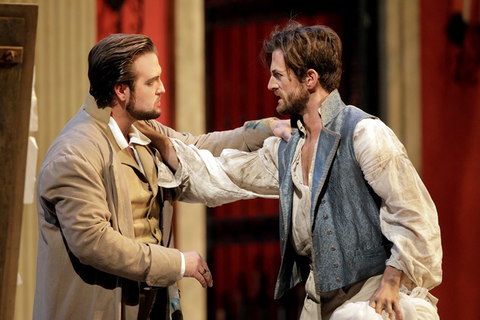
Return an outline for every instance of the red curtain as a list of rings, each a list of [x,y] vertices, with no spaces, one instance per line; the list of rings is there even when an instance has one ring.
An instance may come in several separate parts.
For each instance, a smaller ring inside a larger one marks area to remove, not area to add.
[[[420,10],[421,48],[422,138],[422,176],[438,209],[444,254],[443,265],[444,278],[442,284],[431,292],[440,299],[438,306],[440,317],[444,319],[469,319],[478,318],[478,310],[476,298],[477,287],[480,282],[480,256],[477,251],[480,240],[480,214],[479,205],[480,193],[478,186],[480,179],[480,127],[478,123],[480,116],[479,48],[478,35],[474,34],[475,25],[478,29],[479,0],[470,0],[470,20],[466,30],[457,26],[447,34],[447,28],[453,16],[463,10],[463,0],[438,1],[434,0],[422,0]]]

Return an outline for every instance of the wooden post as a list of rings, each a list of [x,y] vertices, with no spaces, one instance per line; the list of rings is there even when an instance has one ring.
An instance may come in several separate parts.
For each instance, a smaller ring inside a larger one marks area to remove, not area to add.
[[[22,220],[26,162],[33,74],[38,9],[38,5],[12,4],[0,4],[0,150],[0,320],[13,319],[17,281],[19,251]]]

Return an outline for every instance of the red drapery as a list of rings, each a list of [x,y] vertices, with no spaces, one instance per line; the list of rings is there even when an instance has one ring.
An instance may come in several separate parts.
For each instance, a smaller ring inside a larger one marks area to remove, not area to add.
[[[447,34],[447,27],[452,16],[463,11],[464,0],[443,1],[431,0],[422,0],[420,10],[421,50],[422,136],[422,173],[424,181],[438,209],[444,254],[443,265],[443,283],[431,292],[439,298],[439,314],[442,319],[473,319],[478,317],[476,294],[480,280],[479,266],[480,256],[477,252],[480,241],[480,212],[478,204],[480,193],[478,186],[480,179],[480,127],[478,123],[480,116],[480,86],[478,64],[469,59],[480,59],[480,51],[474,35],[466,33],[461,44],[454,43]],[[480,14],[479,0],[469,0],[470,26],[478,25]]]

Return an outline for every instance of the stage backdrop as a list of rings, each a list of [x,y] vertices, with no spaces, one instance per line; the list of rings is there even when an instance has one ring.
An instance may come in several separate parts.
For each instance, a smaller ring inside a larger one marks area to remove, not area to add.
[[[480,175],[480,127],[478,123],[480,118],[480,31],[479,27],[480,5],[479,0],[452,0],[446,1],[422,0],[420,10],[421,42],[422,124],[423,140],[422,167],[423,179],[437,207],[439,215],[444,253],[443,266],[444,277],[443,282],[433,293],[439,298],[439,312],[442,319],[471,319],[478,318],[478,303],[476,298],[480,281],[478,247],[480,243],[479,187]]]

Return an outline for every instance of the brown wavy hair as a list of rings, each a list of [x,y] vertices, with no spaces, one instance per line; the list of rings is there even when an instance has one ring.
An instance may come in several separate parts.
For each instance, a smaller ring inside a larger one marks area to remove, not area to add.
[[[327,92],[331,92],[340,86],[342,70],[342,44],[340,38],[331,28],[322,25],[306,26],[291,19],[282,30],[280,26],[276,26],[270,35],[270,38],[264,41],[262,61],[269,70],[272,60],[272,54],[277,48],[283,52],[286,66],[295,74],[300,82],[304,79],[309,69],[314,69],[319,75],[319,81],[321,85]]]

